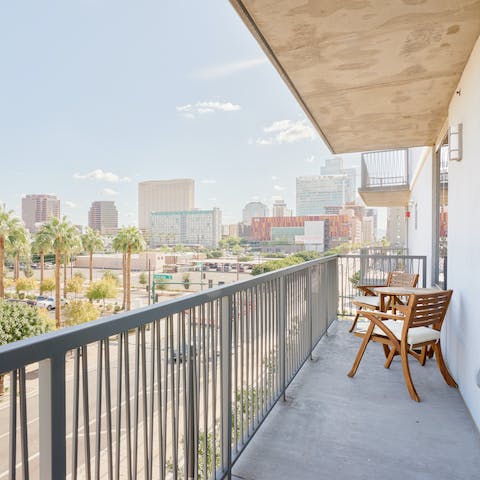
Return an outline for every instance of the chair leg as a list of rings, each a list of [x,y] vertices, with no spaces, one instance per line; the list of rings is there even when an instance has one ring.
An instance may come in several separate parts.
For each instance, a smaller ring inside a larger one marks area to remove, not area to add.
[[[384,344],[382,344],[382,345],[384,352],[385,357],[387,360],[390,354],[390,347],[388,345]]]
[[[352,378],[355,374],[357,370],[370,339],[373,332],[374,327],[374,323],[372,321],[365,335],[356,357],[352,367],[348,374],[347,375]]]
[[[433,345],[433,348],[439,369],[444,379],[448,385],[456,388],[459,387],[449,372],[445,363],[441,350],[440,341]]]
[[[420,398],[414,387],[409,367],[408,360],[408,345],[402,342],[400,349],[400,351],[402,362],[402,367],[405,380],[407,388],[412,399],[420,403]]]
[[[420,358],[419,359],[419,363],[422,365],[420,366],[425,366],[426,358],[427,354],[428,346],[423,346],[421,350]]]
[[[359,311],[360,311],[362,307],[358,307],[356,316],[355,317],[351,327],[349,330],[349,333],[351,333],[353,332],[355,328],[360,314]]]
[[[393,359],[397,353],[397,352],[395,348],[391,348],[384,366],[386,369],[390,368]]]

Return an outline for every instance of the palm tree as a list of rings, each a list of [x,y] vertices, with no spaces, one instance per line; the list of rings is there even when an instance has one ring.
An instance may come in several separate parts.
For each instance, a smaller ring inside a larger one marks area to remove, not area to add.
[[[124,279],[123,283],[124,295],[125,309],[130,311],[131,305],[130,285],[131,273],[131,257],[132,253],[137,253],[143,251],[145,248],[145,241],[140,231],[136,227],[130,226],[132,227],[125,227],[121,229],[114,240],[114,247],[117,251],[121,251],[123,254],[123,267]]]
[[[18,280],[20,273],[20,258],[28,258],[30,255],[30,234],[22,224],[19,222],[12,225],[5,239],[5,251],[9,253],[14,259],[14,280]]]
[[[84,250],[89,253],[89,279],[92,283],[93,275],[93,255],[96,251],[101,250],[104,246],[103,241],[98,231],[87,227],[86,232],[81,236],[82,245]]]
[[[21,221],[15,216],[13,211],[7,211],[0,207],[0,298],[4,298],[4,276],[5,254],[5,245],[11,232],[20,226],[21,226]]]
[[[126,263],[127,249],[126,234],[125,236],[126,229],[122,228],[117,234],[113,240],[112,244],[112,248],[117,252],[122,252],[122,310],[124,310],[126,305]]]
[[[78,253],[81,249],[81,238],[79,233],[76,227],[70,224],[66,232],[63,243],[63,247],[62,252],[63,256],[64,278],[64,298],[67,294],[67,265],[73,254]]]
[[[33,250],[40,255],[40,286],[45,278],[44,277],[45,254],[52,251],[52,243],[51,239],[45,231],[43,225],[41,229],[36,233],[32,247]]]
[[[49,221],[44,226],[45,234],[50,238],[53,249],[55,253],[55,304],[55,316],[57,329],[60,327],[60,313],[61,304],[60,299],[61,295],[60,288],[60,272],[62,259],[62,255],[65,251],[65,247],[72,235],[72,229],[75,230],[75,228],[65,216],[61,219],[55,217],[51,217]]]

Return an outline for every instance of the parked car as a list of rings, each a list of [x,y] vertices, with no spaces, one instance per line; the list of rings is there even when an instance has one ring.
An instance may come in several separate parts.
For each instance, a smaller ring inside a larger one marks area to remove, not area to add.
[[[47,297],[39,301],[37,301],[37,307],[41,308],[45,308],[50,311],[51,310],[55,309],[56,302],[54,297]],[[60,301],[62,307],[68,304],[68,302],[66,299],[62,298]]]

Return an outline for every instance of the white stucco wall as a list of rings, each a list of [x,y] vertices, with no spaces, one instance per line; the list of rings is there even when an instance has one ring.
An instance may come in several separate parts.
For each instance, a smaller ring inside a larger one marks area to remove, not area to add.
[[[426,147],[418,157],[416,166],[420,168],[418,175],[412,174],[413,187],[410,199],[409,210],[411,214],[407,222],[408,230],[408,246],[410,255],[423,255],[427,256],[427,286],[431,286],[431,278],[432,238],[433,238],[432,225],[432,148]],[[420,166],[422,155],[426,156],[425,162]]]
[[[461,95],[455,94],[452,98],[449,109],[449,125],[463,124],[463,161],[449,163],[448,272],[448,286],[454,290],[451,306],[445,328],[444,343],[448,364],[459,385],[466,403],[480,429],[480,315],[479,311],[480,283],[480,215],[479,211],[480,197],[480,39],[478,39],[458,86],[461,91]]]

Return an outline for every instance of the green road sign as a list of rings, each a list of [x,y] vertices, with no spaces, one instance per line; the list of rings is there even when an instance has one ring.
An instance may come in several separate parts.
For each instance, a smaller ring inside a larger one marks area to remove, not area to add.
[[[172,279],[173,277],[172,275],[168,274],[154,274],[153,277],[154,280],[163,280]]]

